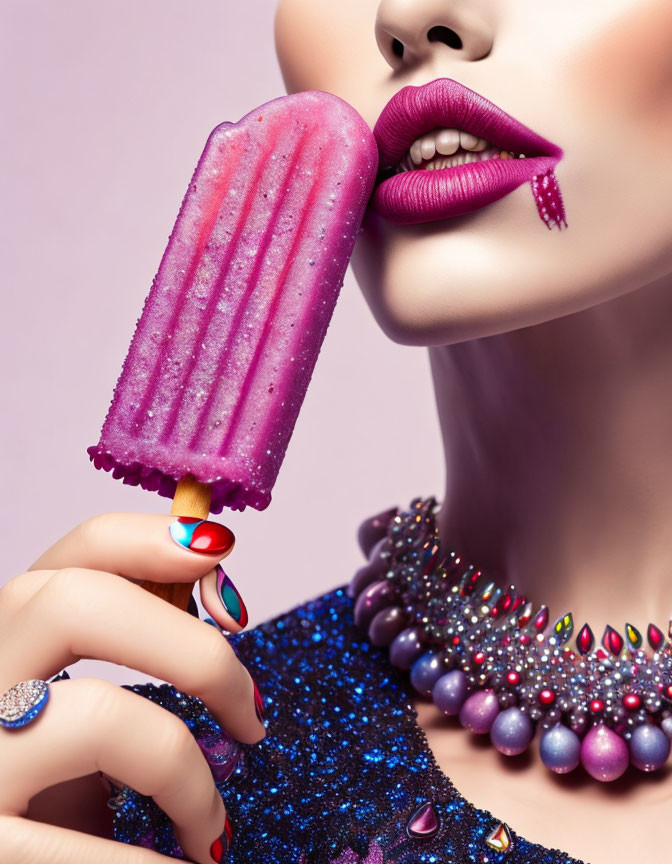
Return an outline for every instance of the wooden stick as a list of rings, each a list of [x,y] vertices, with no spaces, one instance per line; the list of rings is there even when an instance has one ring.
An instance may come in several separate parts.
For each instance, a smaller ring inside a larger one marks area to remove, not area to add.
[[[209,517],[211,498],[210,486],[199,482],[189,475],[178,482],[171,510],[171,515],[192,517],[205,520]],[[141,583],[141,587],[186,612],[193,591],[194,583],[157,583],[146,580]]]

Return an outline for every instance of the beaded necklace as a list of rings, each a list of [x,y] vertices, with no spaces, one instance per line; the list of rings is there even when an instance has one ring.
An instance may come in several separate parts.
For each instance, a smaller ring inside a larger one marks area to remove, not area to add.
[[[652,622],[647,628],[648,654],[640,631],[626,623],[624,635],[607,625],[599,647],[589,624],[584,624],[574,638],[574,622],[571,613],[564,614],[549,627],[549,610],[544,605],[537,609],[511,585],[505,590],[453,551],[441,552],[435,512],[438,502],[433,498],[413,500],[407,512],[390,511],[361,525],[360,542],[370,561],[355,574],[348,590],[354,601],[355,624],[365,629],[372,644],[389,649],[391,664],[410,671],[411,684],[419,693],[430,698],[445,715],[458,715],[461,724],[473,733],[488,735],[499,752],[511,756],[524,752],[540,729],[539,753],[544,764],[555,773],[569,773],[580,764],[596,780],[611,781],[621,776],[630,764],[644,772],[659,770],[669,757],[672,730],[672,621],[667,638]]]

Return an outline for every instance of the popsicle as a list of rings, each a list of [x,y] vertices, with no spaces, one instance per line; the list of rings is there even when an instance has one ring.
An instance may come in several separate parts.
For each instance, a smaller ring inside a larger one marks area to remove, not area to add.
[[[137,326],[97,445],[87,449],[93,464],[127,483],[174,498],[173,513],[202,519],[223,509],[266,508],[314,368],[342,283],[379,166],[375,139],[362,117],[342,99],[323,91],[307,91],[270,100],[235,123],[224,122],[212,131],[193,175]],[[143,586],[185,608],[193,586],[157,586],[148,582]]]

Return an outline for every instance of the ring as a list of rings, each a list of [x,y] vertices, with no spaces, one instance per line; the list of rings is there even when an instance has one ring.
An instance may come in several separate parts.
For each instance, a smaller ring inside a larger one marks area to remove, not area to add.
[[[0,696],[0,725],[9,728],[17,728],[27,725],[36,718],[46,705],[49,697],[49,684],[41,679],[32,679],[20,682]]]

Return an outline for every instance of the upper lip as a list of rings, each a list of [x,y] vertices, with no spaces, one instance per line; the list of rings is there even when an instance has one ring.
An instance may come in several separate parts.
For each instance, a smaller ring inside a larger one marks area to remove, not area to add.
[[[390,170],[399,163],[417,138],[436,128],[457,128],[483,138],[501,149],[528,156],[547,156],[562,157],[562,149],[536,133],[481,95],[450,78],[440,78],[421,86],[407,85],[393,96],[380,114],[373,131],[379,150],[381,170]]]

